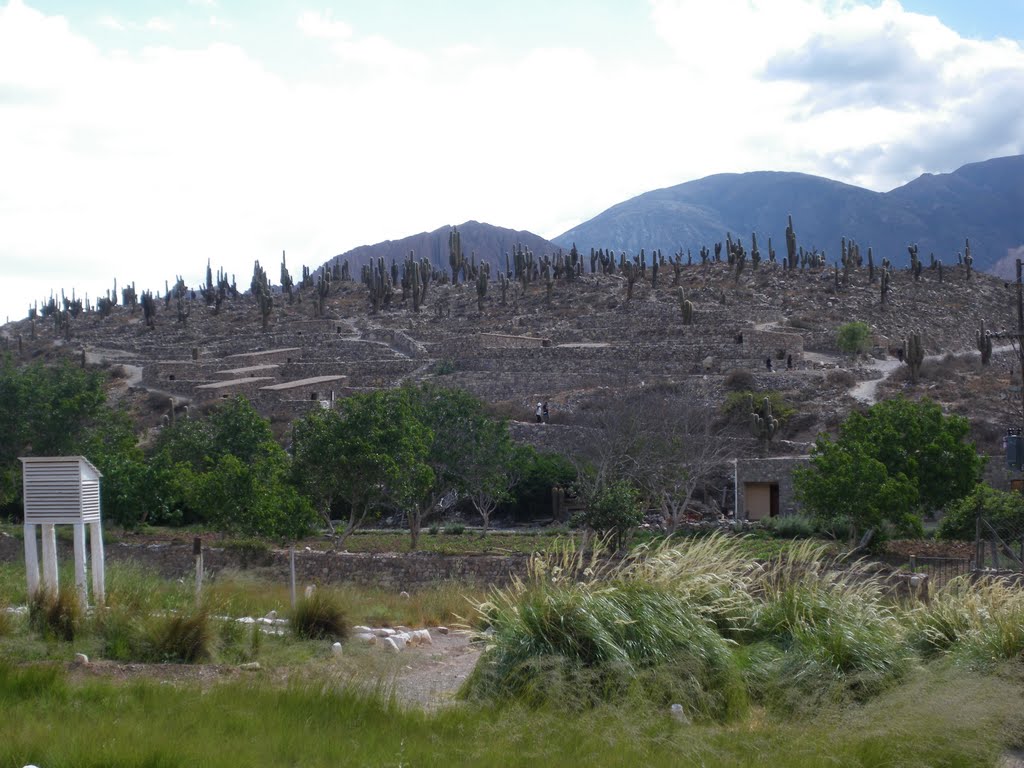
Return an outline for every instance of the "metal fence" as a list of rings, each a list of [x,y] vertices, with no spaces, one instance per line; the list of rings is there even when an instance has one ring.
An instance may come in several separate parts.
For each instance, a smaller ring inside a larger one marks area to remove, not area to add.
[[[975,552],[976,571],[1024,572],[1024,526],[1015,521],[999,520],[979,515],[976,523]]]
[[[928,576],[929,583],[935,587],[942,586],[952,579],[972,572],[974,568],[974,561],[970,558],[922,556],[911,555],[909,559],[909,568],[912,573],[924,574]]]

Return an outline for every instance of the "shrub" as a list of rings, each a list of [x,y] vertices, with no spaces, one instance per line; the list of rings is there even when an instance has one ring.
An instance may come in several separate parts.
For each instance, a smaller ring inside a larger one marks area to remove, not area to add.
[[[864,322],[852,322],[840,326],[837,333],[837,345],[840,350],[848,354],[854,355],[866,352],[870,348],[871,336],[871,328]]]
[[[75,638],[82,626],[82,609],[76,592],[70,588],[55,594],[40,588],[29,601],[29,625],[44,638],[71,641]]]
[[[775,517],[764,520],[761,525],[762,530],[774,537],[784,539],[811,538],[816,534],[816,527],[814,521],[808,517],[800,514]]]
[[[773,416],[779,421],[780,426],[785,425],[790,418],[796,413],[796,409],[786,401],[778,391],[769,391],[760,393],[744,390],[729,392],[722,407],[722,413],[732,421],[745,424],[749,421],[753,401],[753,407],[760,408],[765,397],[769,399],[772,409]]]
[[[755,381],[753,374],[749,370],[743,369],[732,369],[726,373],[724,380],[724,387],[730,391],[750,391],[754,389]]]
[[[211,656],[214,645],[214,635],[210,618],[205,608],[200,608],[188,613],[169,614],[152,620],[147,631],[147,643],[146,654],[151,661],[166,662],[194,663],[205,660]]]
[[[297,636],[308,639],[319,639],[326,638],[343,639],[347,633],[347,622],[342,609],[337,601],[322,590],[317,590],[297,603],[291,619],[291,628]]]
[[[985,484],[979,484],[969,495],[955,502],[949,506],[936,531],[937,538],[944,539],[974,540],[976,532],[976,517],[981,513],[996,530],[999,535],[1008,541],[1017,539],[1024,535],[1024,497],[1019,493],[1002,491]]]
[[[443,533],[447,535],[462,535],[465,531],[465,526],[459,523],[445,525]]]

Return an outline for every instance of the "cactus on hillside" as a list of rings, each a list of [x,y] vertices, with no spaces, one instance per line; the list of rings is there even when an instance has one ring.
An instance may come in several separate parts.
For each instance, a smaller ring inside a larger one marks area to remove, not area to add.
[[[477,272],[476,285],[476,289],[478,305],[478,312],[483,313],[483,301],[486,296],[488,287],[488,276],[489,270],[486,262],[481,262]]]
[[[963,262],[966,269],[966,278],[968,281],[971,279],[973,260],[970,247],[969,239],[965,239],[965,248]]]
[[[693,305],[691,301],[686,298],[685,291],[681,286],[678,290],[678,297],[682,318],[683,325],[692,325],[693,319]]]
[[[797,248],[797,243],[795,231],[793,227],[792,215],[790,213],[787,218],[787,226],[785,234],[786,238],[787,257],[789,262],[789,266],[791,270],[796,268],[798,263]]]
[[[914,385],[918,382],[922,365],[925,357],[924,350],[921,340],[921,336],[919,332],[912,332],[906,342],[906,346],[904,354],[905,361],[910,368],[911,374],[911,380]]]
[[[986,330],[984,321],[982,321],[980,329],[976,334],[976,344],[981,356],[981,361],[982,365],[989,365],[991,361],[992,349],[992,339],[990,333]]]
[[[461,235],[454,226],[449,234],[448,242],[449,246],[449,262],[452,274],[452,284],[458,284],[458,273],[465,268],[465,261],[461,245]]]
[[[890,271],[883,265],[880,275],[880,285],[881,305],[885,307],[888,303],[888,296],[890,285]]]
[[[779,420],[773,415],[770,397],[765,396],[759,410],[754,408],[753,395],[749,399],[750,407],[750,425],[751,433],[759,440],[762,452],[766,452],[771,441],[777,432],[780,425]]]

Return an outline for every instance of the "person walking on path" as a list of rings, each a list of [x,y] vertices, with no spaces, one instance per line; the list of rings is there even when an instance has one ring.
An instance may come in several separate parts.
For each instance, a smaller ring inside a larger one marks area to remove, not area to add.
[[[544,401],[542,408],[542,417],[543,423],[549,423],[549,419],[550,417],[548,403],[547,401]]]
[[[542,403],[538,401],[536,408],[535,414],[536,418],[536,423],[543,423],[543,410]]]

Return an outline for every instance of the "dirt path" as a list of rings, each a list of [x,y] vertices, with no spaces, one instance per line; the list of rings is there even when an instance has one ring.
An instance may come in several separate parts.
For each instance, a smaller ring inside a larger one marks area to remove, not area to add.
[[[469,636],[462,633],[453,633],[446,636],[433,633],[433,645],[408,648],[399,655],[402,666],[397,675],[395,692],[399,701],[431,709],[450,703],[475,666],[481,654],[481,645],[469,643]]]

